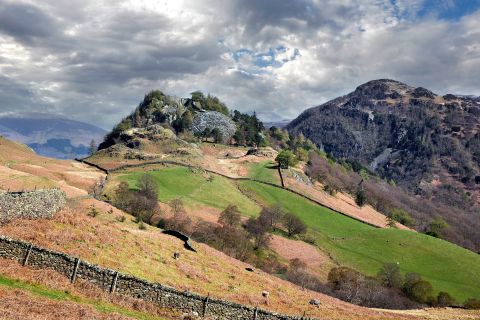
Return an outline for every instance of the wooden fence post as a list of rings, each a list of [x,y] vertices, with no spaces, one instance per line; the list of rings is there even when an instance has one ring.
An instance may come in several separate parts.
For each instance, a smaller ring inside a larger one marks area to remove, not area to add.
[[[76,279],[78,269],[80,262],[80,258],[77,258],[75,264],[74,269],[72,273],[70,281],[72,282],[70,283],[74,283]]]
[[[118,278],[118,272],[115,272],[115,274],[112,284],[111,283],[110,293],[114,293],[115,292]]]
[[[209,300],[209,293],[208,295],[204,301],[203,311],[203,315],[201,316],[205,317],[207,313],[207,307]]]
[[[22,266],[26,266],[28,262],[28,260],[30,256],[33,246],[31,243],[29,246],[26,254],[22,264],[24,265]]]

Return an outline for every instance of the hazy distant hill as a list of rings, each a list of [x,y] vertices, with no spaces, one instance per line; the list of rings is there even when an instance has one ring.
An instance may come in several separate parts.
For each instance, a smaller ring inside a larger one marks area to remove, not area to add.
[[[286,127],[291,121],[292,120],[284,119],[282,120],[281,120],[262,122],[264,123],[264,127],[267,128],[273,127],[282,128]]]
[[[88,146],[93,138],[97,143],[102,141],[106,131],[102,129],[92,125],[77,121],[68,119],[54,115],[31,113],[23,113],[19,114],[0,116],[0,135],[13,140],[19,141],[28,145],[36,152],[41,155],[63,159],[69,159],[77,157],[85,157],[88,153]]]

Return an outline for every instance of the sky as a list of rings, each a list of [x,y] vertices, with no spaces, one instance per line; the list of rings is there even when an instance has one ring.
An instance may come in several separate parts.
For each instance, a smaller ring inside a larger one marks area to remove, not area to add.
[[[263,120],[293,119],[303,110],[352,91],[359,85],[372,79],[391,78],[415,86],[422,86],[440,94],[452,93],[480,95],[480,0],[186,0],[36,0],[0,0],[0,114],[16,112],[39,112],[59,114],[108,129],[135,108],[149,90],[159,89],[167,94],[183,97],[196,90],[216,95],[230,107],[246,112],[256,111]]]

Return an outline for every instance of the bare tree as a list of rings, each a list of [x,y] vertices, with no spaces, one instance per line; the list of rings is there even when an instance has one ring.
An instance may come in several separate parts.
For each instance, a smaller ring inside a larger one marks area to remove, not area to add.
[[[251,218],[247,221],[246,228],[250,235],[253,239],[254,243],[254,249],[259,249],[267,247],[269,243],[270,239],[268,232],[270,228],[268,224],[266,224],[264,218],[263,220],[261,216],[256,219],[255,218]]]
[[[218,220],[219,223],[225,227],[231,228],[235,228],[239,226],[240,225],[241,217],[240,213],[237,206],[236,205],[232,205],[230,204],[222,211]]]
[[[275,204],[275,205],[269,207],[263,208],[260,214],[262,221],[263,222],[267,223],[272,230],[275,230],[281,222],[285,214],[285,210],[279,204]]]
[[[103,189],[105,185],[105,177],[102,176],[93,184],[90,190],[91,191],[91,195],[95,198],[99,198],[102,195]]]
[[[288,236],[290,237],[294,235],[301,234],[305,233],[307,230],[307,226],[295,215],[291,213],[287,213],[284,217],[283,220],[283,224],[287,231]]]

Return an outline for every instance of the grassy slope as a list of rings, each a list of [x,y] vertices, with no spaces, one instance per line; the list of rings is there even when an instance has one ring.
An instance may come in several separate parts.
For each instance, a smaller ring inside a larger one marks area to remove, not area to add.
[[[280,203],[288,210],[295,213],[314,230],[319,247],[332,254],[341,264],[350,266],[370,275],[376,275],[383,262],[398,262],[403,272],[417,272],[430,281],[436,291],[447,291],[463,302],[467,297],[480,297],[480,256],[445,241],[409,231],[393,229],[377,229],[316,205],[290,192],[253,182],[243,181],[238,183],[244,193],[239,192],[234,183],[217,175],[211,183],[201,174],[185,168],[174,167],[152,172],[159,185],[160,201],[167,201],[180,196],[191,206],[198,204],[215,207],[221,210],[231,203],[237,204],[244,215],[253,215],[258,213],[259,207],[252,199],[263,205]],[[134,187],[136,179],[143,173],[135,172],[119,176],[119,179],[127,181]],[[265,175],[265,164],[253,167],[260,176]]]
[[[236,203],[243,215],[249,216],[254,215],[259,213],[260,207],[253,201],[245,196],[238,190],[233,182],[225,178],[214,175],[204,175],[199,171],[193,171],[189,168],[177,167],[173,167],[165,169],[150,172],[157,182],[159,189],[159,201],[166,202],[176,198],[180,198],[189,206],[193,208],[197,205],[202,205],[211,207],[222,210],[230,203]],[[131,188],[135,188],[136,181],[144,172],[134,172],[117,177],[119,180],[128,182]]]
[[[339,262],[372,275],[376,274],[383,262],[398,262],[402,272],[417,272],[430,281],[436,291],[447,291],[461,301],[469,297],[480,297],[480,256],[472,252],[445,241],[409,231],[394,229],[377,229],[338,214],[330,210],[316,205],[300,197],[289,192],[253,182],[242,182],[241,185],[259,201],[265,204],[281,203],[288,210],[295,213],[316,232],[319,246],[332,253]]]
[[[275,184],[280,185],[280,179],[278,175],[277,169],[275,168],[275,164],[272,160],[259,163],[253,163],[249,164],[249,176],[250,178]]]

